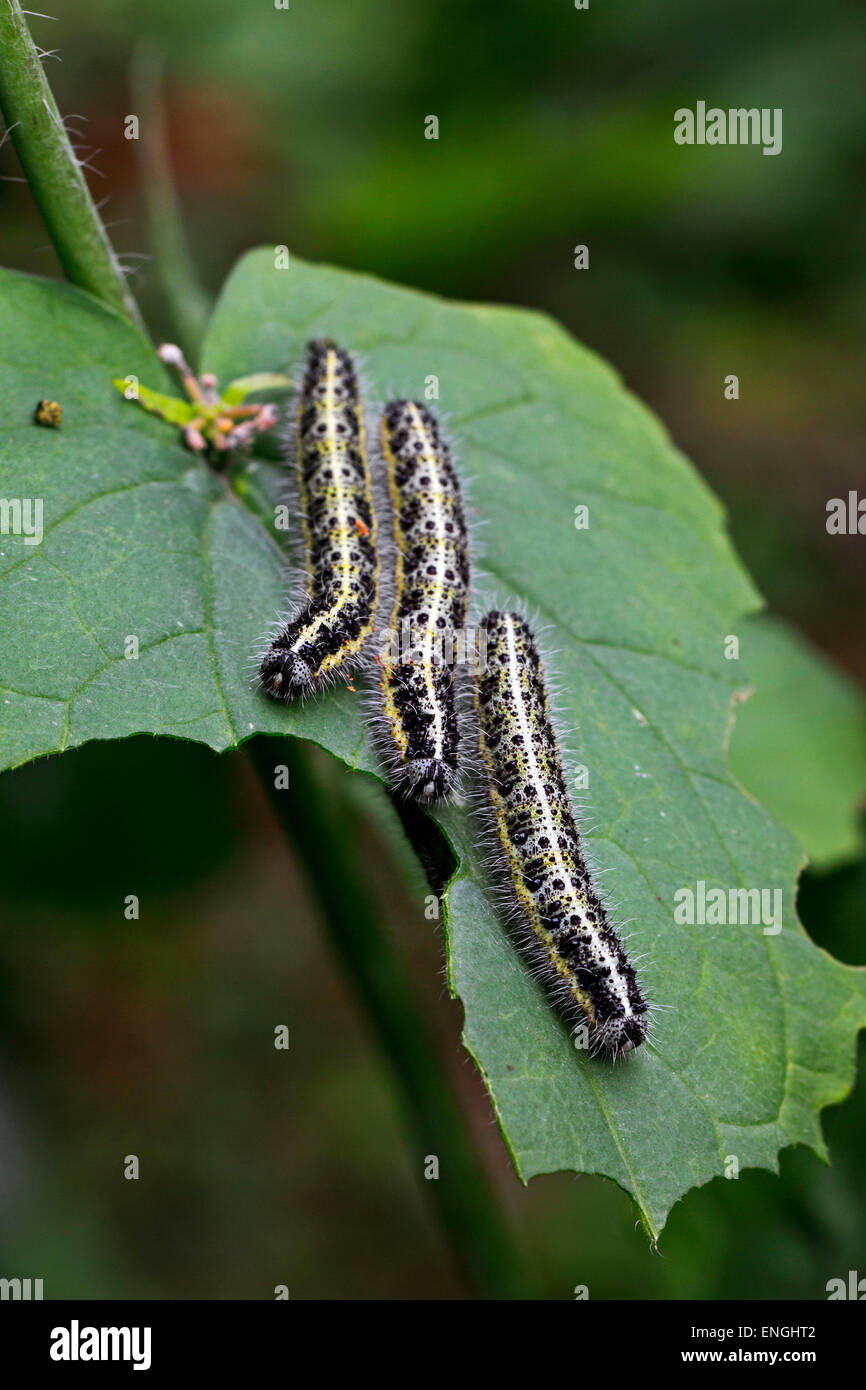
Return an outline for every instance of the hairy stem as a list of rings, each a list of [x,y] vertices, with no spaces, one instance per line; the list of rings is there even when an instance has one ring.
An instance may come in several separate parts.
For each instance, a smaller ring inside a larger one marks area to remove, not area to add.
[[[414,998],[412,986],[391,939],[381,923],[357,849],[358,814],[341,790],[339,768],[325,783],[311,751],[295,739],[279,745],[278,757],[272,740],[256,739],[249,748],[273,809],[303,863],[332,940],[355,987],[397,1081],[412,1138],[414,1161],[420,1177],[428,1154],[439,1160],[439,1178],[427,1182],[467,1277],[482,1297],[501,1299],[531,1297],[529,1283],[484,1172],[468,1138],[464,1121]],[[278,761],[289,766],[289,789],[276,790],[274,772]]]
[[[66,278],[142,327],[138,308],[127,286],[45,76],[39,55],[29,32],[18,0],[0,0],[0,110]]]

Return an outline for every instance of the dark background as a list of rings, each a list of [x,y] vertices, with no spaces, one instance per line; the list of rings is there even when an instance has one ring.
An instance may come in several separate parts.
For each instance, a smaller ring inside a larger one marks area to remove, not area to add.
[[[293,1],[286,12],[265,1],[72,0],[50,6],[59,21],[30,20],[38,42],[61,53],[46,66],[62,111],[77,113],[97,174],[90,180],[155,335],[172,330],[150,261],[134,142],[123,139],[133,50],[146,38],[163,48],[173,168],[201,281],[214,294],[236,257],[251,245],[287,243],[294,252],[446,294],[543,307],[616,365],[727,504],[734,541],[767,599],[858,681],[866,680],[863,539],[825,534],[826,499],[863,487],[866,127],[862,81],[866,15],[853,0],[601,3],[579,13],[568,0]],[[245,760],[158,740],[87,746],[0,779],[3,933],[0,948],[0,1274],[43,1277],[46,1297],[267,1297],[283,1282],[297,1298],[456,1297],[468,1293],[439,1234],[405,1139],[390,1082]],[[673,1211],[658,1254],[649,1249],[627,1197],[604,1180],[561,1175],[518,1186],[480,1084],[459,1044],[460,1009],[444,995],[441,940],[423,916],[421,883],[406,877],[397,848],[372,819],[364,843],[384,917],[399,937],[474,1132],[533,1272],[551,1298],[588,1283],[592,1298],[823,1298],[826,1280],[865,1265],[862,1157],[866,1123],[863,1092],[825,1116],[833,1168],[803,1149],[782,1154],[781,1177],[754,1171],[691,1194]],[[754,148],[681,148],[673,143],[673,110],[697,103],[784,108],[784,150],[774,159]],[[804,878],[800,912],[813,937],[844,960],[862,963],[863,863]],[[58,273],[26,187],[0,183],[3,263],[35,273]],[[149,905],[139,923],[123,919],[122,898],[134,891]],[[273,1051],[274,1024],[291,1027],[291,1052]],[[124,1154],[142,1158],[139,1182],[122,1180]],[[590,271],[573,270],[574,244],[589,244]],[[741,400],[724,400],[723,378],[739,375]],[[439,142],[423,139],[426,115],[440,117]],[[1,172],[20,172],[7,148]]]

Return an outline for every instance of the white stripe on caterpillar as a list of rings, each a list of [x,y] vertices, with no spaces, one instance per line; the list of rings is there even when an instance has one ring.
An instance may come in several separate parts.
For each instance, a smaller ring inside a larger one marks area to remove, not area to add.
[[[379,586],[379,559],[376,545],[377,531],[365,445],[363,411],[355,368],[350,355],[329,339],[310,341],[297,413],[296,449],[307,568],[307,605],[276,632],[260,665],[260,683],[275,698],[286,700],[320,689],[339,673],[352,669],[373,629]]]
[[[502,874],[527,932],[526,940],[540,979],[555,1000],[588,1024],[591,1050],[614,1056],[643,1044],[648,1034],[648,1008],[633,969],[586,867],[551,718],[542,665],[528,624],[518,613],[488,612],[480,624],[486,643],[485,664],[476,678],[475,694],[482,762],[498,845],[503,855]]]
[[[423,803],[439,799],[453,790],[458,772],[459,726],[455,707],[454,670],[464,636],[469,580],[468,537],[458,476],[433,414],[421,404],[402,400],[388,404],[382,418],[382,442],[393,509],[397,552],[395,594],[391,623],[392,653],[382,657],[383,745],[395,785],[407,795]]]

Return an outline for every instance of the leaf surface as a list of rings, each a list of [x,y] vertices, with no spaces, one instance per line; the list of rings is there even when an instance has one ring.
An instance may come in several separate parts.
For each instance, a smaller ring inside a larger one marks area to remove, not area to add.
[[[859,818],[866,792],[866,712],[861,694],[843,674],[821,658],[792,627],[763,613],[750,618],[743,626],[742,653],[755,689],[738,717],[731,737],[729,767],[745,788],[800,840],[813,866],[823,870],[855,857],[864,850]]]

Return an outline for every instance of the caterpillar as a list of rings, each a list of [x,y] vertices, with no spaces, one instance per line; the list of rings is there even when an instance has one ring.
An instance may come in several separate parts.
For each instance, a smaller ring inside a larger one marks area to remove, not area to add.
[[[641,1045],[648,1036],[649,1011],[632,966],[591,879],[585,860],[552,724],[543,668],[530,628],[519,614],[492,610],[480,622],[482,662],[474,684],[482,768],[509,895],[517,909],[534,965],[549,994],[570,1013],[588,1024],[590,1050],[614,1057]]]
[[[454,789],[458,771],[459,726],[455,704],[454,674],[459,644],[464,638],[469,582],[468,536],[458,476],[433,414],[421,404],[400,399],[387,405],[382,418],[382,443],[393,510],[396,548],[395,587],[390,633],[399,651],[382,660],[381,705],[384,718],[383,738],[394,784],[407,796],[424,803],[444,798]]]
[[[350,355],[329,339],[318,339],[307,344],[306,363],[298,402],[295,446],[307,567],[307,602],[301,611],[280,626],[261,661],[259,675],[262,686],[274,697],[285,701],[320,689],[342,671],[352,669],[373,629],[379,590],[377,530],[365,444],[363,411],[356,372]]]

